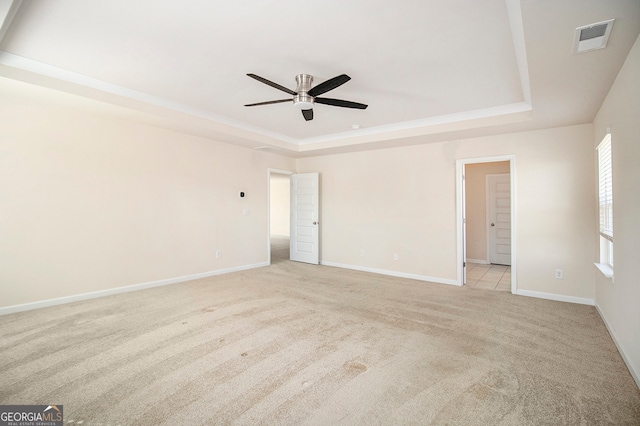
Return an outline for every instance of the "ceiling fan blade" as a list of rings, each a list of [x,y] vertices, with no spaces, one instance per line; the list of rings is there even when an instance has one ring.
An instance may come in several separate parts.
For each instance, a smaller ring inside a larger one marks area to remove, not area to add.
[[[368,105],[360,103],[345,100],[329,98],[322,98],[318,97],[314,99],[316,103],[328,105],[348,108],[361,109],[367,109]]]
[[[350,80],[351,78],[345,74],[340,74],[342,75],[337,76],[326,81],[314,87],[308,91],[309,95],[314,97],[320,95],[336,88],[340,86]]]
[[[292,99],[281,99],[279,100],[275,100],[262,102],[247,104],[243,106],[247,107],[256,106],[273,104],[280,103],[288,102],[292,102],[294,100]]]
[[[302,111],[302,114],[306,121],[314,120],[313,119],[313,109],[308,109],[304,110],[300,110]]]
[[[248,72],[247,76],[256,79],[256,80],[287,93],[295,96],[297,93],[294,91],[278,84],[259,76]]]

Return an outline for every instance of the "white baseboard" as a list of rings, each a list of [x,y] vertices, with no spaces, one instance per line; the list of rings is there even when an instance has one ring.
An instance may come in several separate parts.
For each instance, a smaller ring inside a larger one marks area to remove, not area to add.
[[[618,339],[616,334],[607,321],[605,316],[599,307],[596,302],[595,307],[601,318],[605,326],[625,363],[636,384],[640,390],[640,373],[637,371],[635,371],[624,350]]]
[[[262,262],[257,264],[247,265],[185,276],[156,281],[137,284],[93,292],[28,303],[0,308],[0,316],[25,311],[69,303],[123,293],[135,291],[178,283],[219,275],[251,269],[260,267],[269,266],[269,262]]]
[[[467,258],[466,261],[468,263],[469,263],[481,264],[486,265],[490,263],[486,260],[475,259],[471,259]]]
[[[405,273],[394,271],[384,270],[343,264],[332,262],[322,261],[321,265],[342,268],[385,275],[411,279],[451,285],[459,285],[457,281],[453,279],[448,279]]]
[[[582,298],[571,296],[561,295],[550,293],[541,292],[526,290],[517,290],[516,294],[518,295],[537,298],[564,302],[587,305],[594,306],[595,304],[594,299]]]

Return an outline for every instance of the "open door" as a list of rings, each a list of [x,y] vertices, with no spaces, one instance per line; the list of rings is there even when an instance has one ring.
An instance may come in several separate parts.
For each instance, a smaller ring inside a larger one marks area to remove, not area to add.
[[[487,212],[486,216],[487,224],[487,249],[488,261],[492,264],[511,265],[511,219],[510,178],[510,174],[490,174],[486,176],[486,206]]]
[[[291,174],[291,217],[290,224],[291,228],[290,233],[290,260],[314,264],[319,264],[319,173]]]

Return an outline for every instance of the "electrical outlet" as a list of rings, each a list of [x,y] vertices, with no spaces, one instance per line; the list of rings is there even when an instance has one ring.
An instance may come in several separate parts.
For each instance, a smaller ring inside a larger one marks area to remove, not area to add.
[[[399,254],[395,253],[393,255],[393,260],[396,261],[398,260],[398,255]]]
[[[365,256],[365,251],[364,249],[360,249],[360,256]]]
[[[555,278],[560,280],[563,279],[563,270],[561,269],[556,269],[555,274]]]
[[[216,259],[217,259],[221,258],[221,250],[217,250],[215,254],[216,255]]]

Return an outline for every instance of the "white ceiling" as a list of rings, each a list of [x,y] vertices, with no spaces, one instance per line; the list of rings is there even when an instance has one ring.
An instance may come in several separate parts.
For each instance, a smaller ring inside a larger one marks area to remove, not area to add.
[[[273,1],[169,0],[91,0],[22,1],[0,0],[0,76],[43,86],[124,107],[138,118],[162,126],[245,146],[266,147],[291,156],[313,155],[591,122],[640,31],[640,1],[636,0],[429,0]],[[294,90],[296,73],[313,74],[314,85],[345,72],[353,80],[324,95],[369,104],[365,111],[316,104],[314,120],[307,122],[291,103],[246,108],[243,104],[285,98],[289,95],[245,76],[252,72]],[[616,18],[607,49],[576,55],[572,51],[576,27]]]

